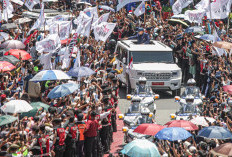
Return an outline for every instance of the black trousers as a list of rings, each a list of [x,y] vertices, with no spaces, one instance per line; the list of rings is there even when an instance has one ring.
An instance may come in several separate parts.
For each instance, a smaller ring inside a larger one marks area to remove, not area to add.
[[[85,137],[84,147],[85,153],[85,157],[97,157],[96,146],[96,137]]]
[[[187,82],[189,78],[189,63],[188,59],[183,59],[182,62],[182,67],[181,65],[182,69],[182,79],[184,84],[187,83]]]
[[[109,150],[109,125],[107,126],[103,126],[100,132],[100,136],[102,145],[105,153],[106,152]]]
[[[56,145],[54,149],[55,155],[55,157],[63,157],[64,156],[65,148],[65,144],[64,146]]]
[[[64,157],[75,157],[75,155],[76,143],[73,141],[70,142],[70,143],[66,145],[66,148],[64,153]]]
[[[77,141],[76,144],[76,157],[83,157],[84,155],[84,140],[80,141]]]

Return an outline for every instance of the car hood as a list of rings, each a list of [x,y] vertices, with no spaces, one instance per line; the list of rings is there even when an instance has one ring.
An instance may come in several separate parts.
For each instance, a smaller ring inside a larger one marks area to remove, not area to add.
[[[133,64],[133,68],[134,70],[149,71],[158,71],[162,72],[167,71],[180,70],[180,69],[176,64],[172,64],[158,63],[141,63],[139,64]]]

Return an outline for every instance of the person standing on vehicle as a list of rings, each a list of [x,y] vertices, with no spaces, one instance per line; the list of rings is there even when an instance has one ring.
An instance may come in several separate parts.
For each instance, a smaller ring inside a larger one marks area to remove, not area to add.
[[[148,33],[145,33],[143,28],[139,28],[138,30],[138,34],[134,36],[132,36],[128,38],[124,38],[126,41],[127,39],[130,40],[137,39],[137,44],[149,44],[150,42],[150,38]]]

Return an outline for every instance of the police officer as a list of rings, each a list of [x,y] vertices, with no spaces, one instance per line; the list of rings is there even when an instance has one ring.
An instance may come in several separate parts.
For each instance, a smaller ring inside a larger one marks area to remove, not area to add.
[[[65,148],[65,142],[66,136],[65,129],[61,127],[61,119],[57,118],[56,117],[53,121],[54,131],[54,139],[53,143],[54,147],[55,157],[62,157],[64,156]]]
[[[135,94],[145,93],[148,94],[152,94],[152,89],[151,88],[146,86],[147,79],[144,77],[140,77],[138,83],[139,83],[137,87],[136,86]]]
[[[66,129],[67,133],[67,136],[65,140],[66,148],[64,153],[65,157],[67,156],[68,157],[75,157],[76,141],[76,140],[78,137],[78,131],[77,127],[74,123],[74,117],[70,117],[69,119],[69,123]]]
[[[79,121],[76,122],[76,126],[77,124],[79,134],[78,139],[76,142],[76,156],[79,157],[83,157],[84,155],[84,133],[86,129],[86,125],[83,121],[83,119],[84,115],[81,113],[80,112],[77,116],[77,120]]]

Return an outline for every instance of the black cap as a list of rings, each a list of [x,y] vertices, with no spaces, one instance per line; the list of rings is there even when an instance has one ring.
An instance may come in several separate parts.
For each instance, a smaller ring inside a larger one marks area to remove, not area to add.
[[[55,123],[61,123],[61,119],[60,118],[56,118],[52,121]]]

